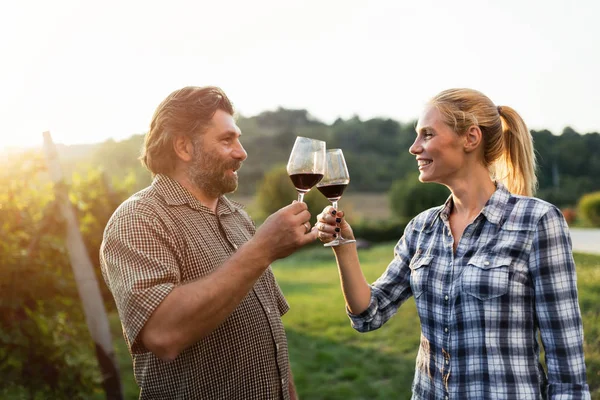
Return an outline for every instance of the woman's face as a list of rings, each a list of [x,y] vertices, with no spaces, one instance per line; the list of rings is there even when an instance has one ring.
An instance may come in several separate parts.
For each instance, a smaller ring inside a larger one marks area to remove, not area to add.
[[[435,107],[429,106],[423,111],[416,128],[417,136],[409,151],[416,156],[419,172],[419,181],[424,182],[434,182],[451,186],[452,182],[464,174],[468,173],[464,148],[465,140],[443,122],[440,112]]]

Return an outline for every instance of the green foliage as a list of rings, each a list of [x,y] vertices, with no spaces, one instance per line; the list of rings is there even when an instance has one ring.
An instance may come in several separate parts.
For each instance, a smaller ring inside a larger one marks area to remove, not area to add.
[[[403,234],[406,226],[406,222],[392,219],[388,221],[367,220],[361,220],[359,224],[352,224],[352,229],[355,237],[375,243],[394,241],[399,240]]]
[[[393,183],[389,193],[390,199],[390,205],[394,214],[399,218],[410,219],[417,215],[421,212],[433,207],[443,204],[450,194],[449,190],[444,186],[433,183],[421,183],[418,179],[418,174],[412,174],[403,179]]]
[[[254,195],[265,174],[275,166],[286,162],[296,136],[305,136],[327,141],[328,148],[343,148],[352,180],[348,192],[387,193],[393,182],[405,178],[416,170],[416,161],[408,150],[415,137],[414,123],[399,123],[391,119],[376,118],[364,121],[356,117],[345,120],[340,118],[330,125],[317,121],[305,110],[292,110],[280,108],[274,111],[267,111],[253,117],[238,117],[238,123],[243,133],[241,140],[248,154],[248,158],[239,172],[240,180],[239,195]],[[537,196],[561,207],[574,206],[583,194],[600,190],[600,157],[600,136],[597,132],[581,135],[570,128],[565,128],[561,135],[555,135],[546,130],[532,132],[538,164],[539,189]],[[144,140],[143,135],[134,135],[120,143],[110,140],[94,146],[86,145],[64,147],[60,154],[67,171],[75,171],[84,159],[95,167],[100,167],[112,177],[120,181],[129,176],[135,176],[135,190],[145,187],[151,180],[149,172],[144,169],[138,159]]]
[[[44,161],[39,154],[31,153],[9,160],[10,168],[0,168],[0,293],[0,394],[1,398],[54,398],[85,399],[100,389],[101,378],[95,357],[95,349],[87,329],[64,242],[65,227],[55,200],[53,188],[45,171]],[[100,241],[108,217],[114,209],[118,195],[109,191],[98,171],[91,171],[86,175],[74,176],[70,196],[81,224],[82,232],[92,260],[97,264]]]
[[[290,179],[287,173],[285,165],[280,165],[275,167],[266,173],[257,190],[255,203],[258,209],[258,214],[253,216],[257,220],[263,220],[273,213],[289,204],[297,198],[297,192]],[[312,217],[313,224],[316,217],[330,202],[314,187],[310,192],[305,195],[304,200],[307,204]]]
[[[583,196],[580,201],[578,206],[579,210],[579,216],[581,217],[595,227],[600,227],[600,190]]]

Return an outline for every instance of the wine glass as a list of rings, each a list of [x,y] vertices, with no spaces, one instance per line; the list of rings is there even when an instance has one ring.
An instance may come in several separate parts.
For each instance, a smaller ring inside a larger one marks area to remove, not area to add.
[[[298,193],[298,201],[302,202],[305,194],[324,177],[325,169],[325,165],[326,145],[324,141],[298,136],[294,143],[287,166],[287,171]]]
[[[342,150],[340,149],[330,149],[326,151],[326,173],[322,180],[318,183],[317,188],[332,204],[333,208],[337,210],[337,204],[343,193],[350,181],[349,174]],[[338,238],[323,245],[327,247],[336,246],[357,242],[352,239],[344,239],[340,232]]]

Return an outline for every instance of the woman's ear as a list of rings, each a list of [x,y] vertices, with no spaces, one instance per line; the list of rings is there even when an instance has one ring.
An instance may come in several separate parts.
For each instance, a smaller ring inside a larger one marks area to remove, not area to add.
[[[465,152],[469,153],[474,151],[479,147],[482,142],[482,133],[479,126],[473,125],[467,131],[464,136],[464,148]]]
[[[192,160],[194,154],[193,150],[193,146],[190,140],[184,135],[177,135],[173,140],[173,147],[176,154],[179,159],[185,162],[188,162]]]

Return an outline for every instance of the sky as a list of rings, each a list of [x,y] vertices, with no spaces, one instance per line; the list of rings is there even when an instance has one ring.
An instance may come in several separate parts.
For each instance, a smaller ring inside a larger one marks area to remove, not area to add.
[[[486,93],[497,105],[508,105],[520,112],[530,129],[548,129],[558,135],[567,125],[582,133],[600,131],[600,58],[600,0],[507,0],[500,2],[472,0],[361,0],[143,1],[20,0],[0,3],[0,148],[41,146],[43,131],[50,131],[55,142],[67,144],[96,143],[110,139],[121,140],[146,131],[155,108],[171,91],[187,85],[216,85],[224,89],[241,115],[250,116],[280,107],[306,109],[315,117],[327,123],[357,115],[362,119],[384,117],[407,123],[417,119],[426,101],[442,90],[453,87],[470,87]]]

